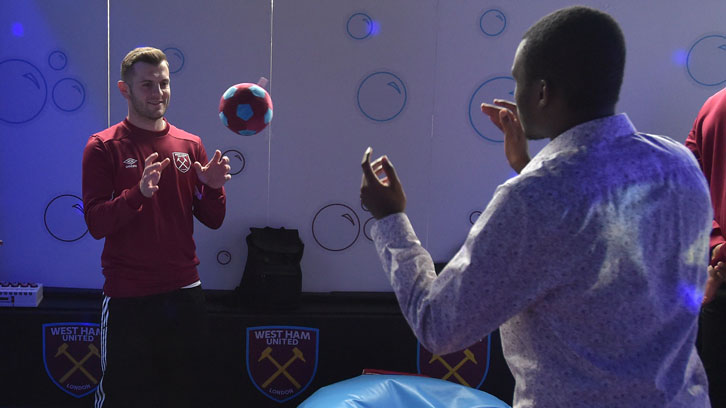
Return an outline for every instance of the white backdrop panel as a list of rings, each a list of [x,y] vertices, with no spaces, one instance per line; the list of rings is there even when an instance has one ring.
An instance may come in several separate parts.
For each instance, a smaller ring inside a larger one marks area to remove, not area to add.
[[[511,61],[524,30],[543,15],[571,3],[560,0],[537,2],[402,0],[397,2],[324,0],[313,2],[286,0],[270,1],[110,1],[110,28],[106,24],[106,1],[39,1],[6,0],[0,3],[0,197],[0,280],[38,281],[50,286],[99,288],[103,283],[99,262],[102,243],[87,235],[80,208],[82,150],[89,135],[123,119],[127,105],[116,89],[121,58],[134,46],[151,45],[167,50],[172,72],[172,99],[167,118],[176,125],[202,137],[210,154],[219,148],[231,158],[234,176],[227,185],[228,209],[224,225],[216,232],[196,223],[200,272],[206,288],[230,289],[238,285],[246,258],[245,238],[250,227],[279,226],[298,229],[306,246],[303,262],[304,291],[390,291],[366,233],[370,214],[359,203],[360,159],[366,146],[374,146],[374,155],[387,154],[396,165],[409,199],[408,213],[421,239],[436,261],[447,261],[460,246],[472,222],[491,197],[497,185],[513,175],[504,158],[501,138],[478,112],[479,103],[495,97],[512,98]],[[629,54],[618,111],[626,111],[640,131],[667,135],[683,142],[703,101],[726,84],[726,2],[706,0],[694,4],[645,0],[635,3],[591,0],[583,2],[609,12],[622,24]],[[270,77],[269,89],[275,105],[274,121],[263,133],[250,137],[237,136],[222,126],[216,113],[220,96],[231,84],[257,81],[260,76]],[[532,143],[530,151],[534,155],[546,142]]]
[[[350,291],[390,290],[366,232],[366,223],[372,216],[360,206],[359,191],[361,176],[360,161],[366,146],[374,146],[374,156],[386,153],[398,167],[408,195],[417,198],[408,208],[410,218],[425,225],[428,210],[431,126],[435,56],[435,1],[412,0],[383,3],[375,1],[320,1],[311,9],[310,3],[291,0],[275,2],[273,34],[273,96],[276,102],[276,117],[272,125],[271,186],[270,218],[272,225],[298,228],[306,245],[303,261],[303,289],[307,291],[345,290]]]
[[[99,287],[102,282],[99,256],[101,245],[87,234],[81,200],[81,156],[88,137],[95,129],[104,128],[107,111],[106,96],[106,4],[98,1],[73,1],[33,2],[21,0],[0,1],[0,98],[0,233],[0,237],[5,243],[0,249],[0,280],[33,281],[55,286]]]

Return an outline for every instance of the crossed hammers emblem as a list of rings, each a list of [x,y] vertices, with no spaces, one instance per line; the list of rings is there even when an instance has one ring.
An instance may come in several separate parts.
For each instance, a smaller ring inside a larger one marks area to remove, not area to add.
[[[262,388],[265,388],[280,375],[284,375],[298,390],[302,386],[287,372],[287,368],[295,361],[299,359],[304,362],[306,361],[301,350],[296,347],[293,348],[293,356],[286,362],[282,365],[271,355],[272,351],[272,347],[267,347],[262,352],[257,361],[260,362],[265,359],[270,360],[273,365],[277,367],[277,371],[270,376],[262,385]]]
[[[94,384],[99,383],[83,366],[90,357],[95,355],[100,358],[99,350],[92,344],[88,344],[89,351],[81,360],[77,361],[75,359],[67,350],[69,346],[67,343],[63,343],[58,349],[55,355],[56,358],[63,354],[75,365],[58,381],[61,383],[65,382],[72,374],[79,370]]]
[[[464,352],[465,357],[458,363],[453,367],[444,359],[439,355],[433,354],[428,364],[430,364],[437,360],[448,370],[448,373],[441,378],[444,380],[446,380],[453,375],[461,384],[471,387],[471,385],[466,382],[464,378],[459,375],[457,371],[465,364],[469,361],[471,361],[475,364],[477,364],[473,351],[472,353],[468,348]]]

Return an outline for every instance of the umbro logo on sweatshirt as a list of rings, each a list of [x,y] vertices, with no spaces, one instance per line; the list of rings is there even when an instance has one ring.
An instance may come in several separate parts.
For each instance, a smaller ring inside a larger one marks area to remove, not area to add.
[[[122,162],[125,164],[126,164],[126,168],[136,168],[137,166],[136,164],[137,160],[132,158],[128,158]]]

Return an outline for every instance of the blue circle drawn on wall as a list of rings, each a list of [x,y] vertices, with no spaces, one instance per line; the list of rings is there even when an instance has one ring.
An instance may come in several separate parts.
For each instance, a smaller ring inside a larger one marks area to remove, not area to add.
[[[726,82],[726,35],[711,34],[700,38],[693,44],[688,53],[686,66],[689,76],[696,82],[701,85],[708,86],[717,86]]]
[[[39,115],[47,101],[48,92],[45,78],[35,65],[25,60],[17,59],[7,59],[0,62],[0,100],[0,121],[12,124],[20,124],[29,122]]]
[[[482,14],[479,20],[479,25],[482,32],[489,37],[496,37],[503,33],[507,25],[506,15],[500,9],[489,9]]]
[[[344,250],[352,246],[359,237],[361,228],[359,218],[355,211],[347,205],[338,203],[327,205],[320,209],[314,217],[312,224],[312,229],[313,237],[320,247],[326,250],[335,252]]]
[[[244,155],[239,151],[235,149],[228,149],[222,153],[222,157],[227,156],[229,160],[230,170],[229,174],[233,176],[238,174],[242,172],[246,165],[246,161]]]
[[[80,197],[70,194],[64,194],[56,197],[51,200],[46,207],[44,214],[44,223],[47,230],[55,239],[65,242],[73,242],[81,239],[88,231],[84,216],[84,212],[82,200]]]
[[[370,217],[364,224],[364,229],[363,227],[364,235],[368,240],[372,242],[372,238],[371,233],[370,231],[375,220],[375,217]]]
[[[370,16],[364,13],[355,13],[348,18],[346,29],[349,36],[356,40],[360,40],[368,38],[373,33],[374,23]]]
[[[503,136],[500,130],[493,125],[488,116],[481,112],[481,102],[491,103],[495,99],[503,99],[511,101],[514,99],[515,80],[510,76],[497,76],[487,80],[480,85],[473,94],[469,102],[468,114],[470,123],[472,127],[478,135],[487,140],[494,142],[503,142]]]
[[[179,48],[173,47],[168,47],[162,50],[166,54],[169,65],[170,74],[174,74],[179,72],[183,69],[185,62],[185,57],[183,52]]]
[[[61,110],[67,112],[72,112],[81,108],[85,101],[85,88],[82,83],[75,79],[71,78],[64,78],[57,82],[52,89],[52,98],[56,107]]]
[[[226,265],[230,263],[232,258],[231,254],[229,251],[225,250],[220,250],[217,254],[217,262],[222,265]]]
[[[61,51],[57,50],[50,53],[48,57],[48,63],[51,68],[57,71],[63,70],[67,65],[68,60],[66,54]]]
[[[478,210],[474,210],[476,211],[472,211],[469,215],[469,222],[473,225],[482,213],[482,211]]]
[[[381,71],[369,75],[361,81],[357,91],[357,103],[360,110],[367,118],[379,122],[383,122],[392,120],[402,112],[407,101],[407,91],[404,82],[397,76],[390,72],[385,72]]]

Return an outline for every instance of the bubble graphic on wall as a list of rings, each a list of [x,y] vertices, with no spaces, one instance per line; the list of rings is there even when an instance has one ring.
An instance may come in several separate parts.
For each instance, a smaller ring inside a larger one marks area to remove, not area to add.
[[[312,223],[312,231],[315,241],[324,249],[331,251],[341,251],[347,249],[355,243],[359,236],[361,227],[359,217],[353,209],[346,205],[337,203],[327,205],[320,209],[316,214]]]
[[[230,263],[232,258],[231,254],[229,251],[225,250],[220,250],[217,254],[217,262],[222,265],[226,265]]]
[[[351,15],[347,22],[347,26],[346,27],[348,35],[352,38],[357,40],[361,40],[367,38],[373,34],[374,28],[374,23],[372,19],[367,14],[363,13],[356,13]]]
[[[228,149],[222,153],[222,157],[227,156],[229,160],[230,170],[230,175],[236,175],[241,173],[244,169],[246,165],[246,161],[244,155],[236,149]]]
[[[488,116],[481,112],[481,102],[492,103],[493,99],[498,99],[513,100],[514,96],[515,80],[509,76],[498,76],[487,80],[480,85],[473,94],[469,102],[469,110],[468,114],[470,123],[473,128],[478,135],[487,140],[495,142],[503,142],[503,136],[501,131],[492,124]]]
[[[489,9],[482,14],[479,20],[479,25],[482,32],[486,35],[492,37],[496,37],[503,33],[507,25],[507,20],[505,14],[501,10],[495,9]]]
[[[72,112],[78,110],[84,103],[86,95],[84,85],[77,80],[72,78],[63,78],[54,85],[52,92],[52,98],[55,105],[61,110],[67,112]]]
[[[473,211],[469,214],[469,222],[473,225],[482,213],[481,211],[477,210]]]
[[[83,205],[81,198],[77,196],[69,194],[64,194],[56,197],[51,200],[46,207],[44,214],[44,223],[47,230],[55,239],[65,242],[72,242],[81,239],[88,231],[85,221]]]
[[[46,103],[48,94],[46,80],[36,66],[27,61],[19,59],[7,59],[0,62],[0,121],[12,124],[19,124],[29,122],[40,114]]]
[[[372,241],[371,228],[373,226],[375,219],[375,217],[370,217],[364,224],[364,236],[370,241]]]
[[[29,61],[18,59],[9,59],[0,62],[0,116],[0,122],[19,124],[28,122],[36,118],[44,108],[48,99],[48,87],[45,77],[39,69]],[[51,90],[51,99],[57,108],[65,112],[75,112],[85,103],[86,95],[86,88],[79,80],[72,78],[63,78],[54,84]],[[55,71],[60,71],[65,69],[68,63],[68,58],[64,52],[56,50],[49,53],[47,62],[50,68]]]
[[[705,36],[696,41],[690,49],[687,58],[687,71],[691,78],[699,84],[707,86],[715,86],[723,84],[726,80],[726,36],[714,34]]]
[[[357,104],[362,113],[368,118],[375,121],[382,122],[391,120],[401,113],[407,101],[407,92],[404,82],[397,76],[390,72],[376,72],[369,75],[361,81],[357,91]]]
[[[174,74],[179,72],[183,69],[185,62],[185,57],[183,52],[179,48],[173,47],[168,47],[162,50],[166,54],[169,67],[170,74]]]
[[[67,66],[68,60],[66,55],[63,51],[55,51],[51,52],[48,58],[48,65],[54,70],[58,71],[62,70]]]

